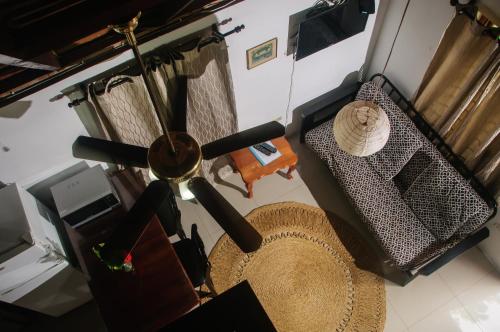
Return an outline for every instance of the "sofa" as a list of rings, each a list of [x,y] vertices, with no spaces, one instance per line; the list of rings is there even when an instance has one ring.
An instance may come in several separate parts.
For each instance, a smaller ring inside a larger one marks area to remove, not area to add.
[[[416,113],[413,107],[385,77],[379,75],[377,80],[370,81],[354,88],[349,87],[329,101],[306,110],[303,114],[302,135],[308,145],[327,165],[340,184],[353,206],[392,264],[401,270],[406,271],[420,267],[449,251],[480,230],[496,211],[495,203],[481,184],[469,173],[461,174],[458,170],[467,170],[457,157],[448,149],[445,157],[433,143],[437,141],[440,148],[447,147],[442,139]],[[339,148],[333,136],[333,115],[354,98],[358,100],[373,101],[383,108],[389,119],[391,129],[388,141],[382,150],[368,157],[360,157],[349,155]],[[391,97],[379,85],[380,80],[390,83]],[[396,105],[395,100],[403,103],[405,111]],[[322,112],[328,114],[324,119],[319,116]],[[413,122],[409,115],[413,114]]]

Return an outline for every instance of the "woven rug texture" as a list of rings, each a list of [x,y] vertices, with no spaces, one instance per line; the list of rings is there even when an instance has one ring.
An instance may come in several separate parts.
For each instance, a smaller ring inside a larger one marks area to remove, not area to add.
[[[226,234],[221,237],[210,254],[209,259],[212,265],[211,276],[218,294],[247,279],[252,288],[278,331],[283,332],[305,331],[309,332],[344,331],[376,332],[384,330],[386,307],[384,282],[379,276],[357,267],[351,251],[357,257],[369,258],[370,254],[353,234],[349,233],[343,225],[343,221],[326,214],[322,209],[299,203],[286,202],[259,207],[245,217],[259,232],[264,239],[261,248],[255,252],[248,254],[243,253]]]

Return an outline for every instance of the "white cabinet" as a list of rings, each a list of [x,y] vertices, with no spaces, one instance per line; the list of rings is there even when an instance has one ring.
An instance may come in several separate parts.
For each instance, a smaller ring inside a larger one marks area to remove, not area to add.
[[[0,263],[2,262],[2,258],[6,253],[27,242],[31,244],[30,228],[25,215],[21,199],[18,192],[18,187],[15,185],[11,185],[4,188],[0,189]]]
[[[0,190],[0,258],[0,301],[16,304],[37,311],[54,316],[58,316],[73,309],[90,300],[91,296],[83,275],[71,266],[65,258],[66,254],[60,240],[49,210],[40,203],[28,192],[16,184],[12,184]]]

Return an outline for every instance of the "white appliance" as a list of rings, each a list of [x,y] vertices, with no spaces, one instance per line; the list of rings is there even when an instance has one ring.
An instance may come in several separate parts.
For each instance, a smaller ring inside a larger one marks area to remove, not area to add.
[[[28,192],[16,184],[12,184],[0,190],[0,245],[2,249],[0,256],[0,301],[11,303],[53,316],[59,316],[91,300],[91,295],[83,275],[71,266],[66,259],[66,254],[55,226],[55,220],[45,207]]]
[[[0,219],[0,257],[26,243],[31,243],[30,227],[26,219],[20,198],[19,197],[17,185],[10,185],[0,189]]]
[[[51,187],[51,191],[60,217],[73,227],[77,227],[93,220],[101,215],[110,211],[121,203],[119,198],[112,184],[106,175],[102,167],[97,165],[73,176]]]

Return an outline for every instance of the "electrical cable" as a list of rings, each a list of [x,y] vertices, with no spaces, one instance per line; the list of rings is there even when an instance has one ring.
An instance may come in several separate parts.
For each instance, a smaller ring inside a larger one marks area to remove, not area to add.
[[[297,34],[295,46],[295,49],[293,55],[292,69],[290,79],[290,81],[288,99],[285,117],[285,129],[288,124],[289,110],[291,102],[292,95],[293,89],[293,81],[295,68],[296,56],[297,47],[298,39],[298,34]]]
[[[375,95],[373,101],[377,104],[378,104],[376,101],[383,88],[384,87],[382,87],[385,75],[386,68],[390,59],[395,43],[397,39],[403,22],[407,11],[407,9],[411,0],[408,0],[408,1],[403,12],[403,14],[400,22],[394,39],[387,59],[383,69],[382,72],[382,76],[378,79],[379,83],[378,85],[379,89]]]
[[[394,48],[396,40],[397,40],[399,33],[405,17],[409,4],[411,0],[408,0],[408,1],[403,12],[403,14],[397,30],[397,32],[390,49],[390,51],[383,69],[382,71],[382,75],[384,75],[386,68],[388,64]]]

